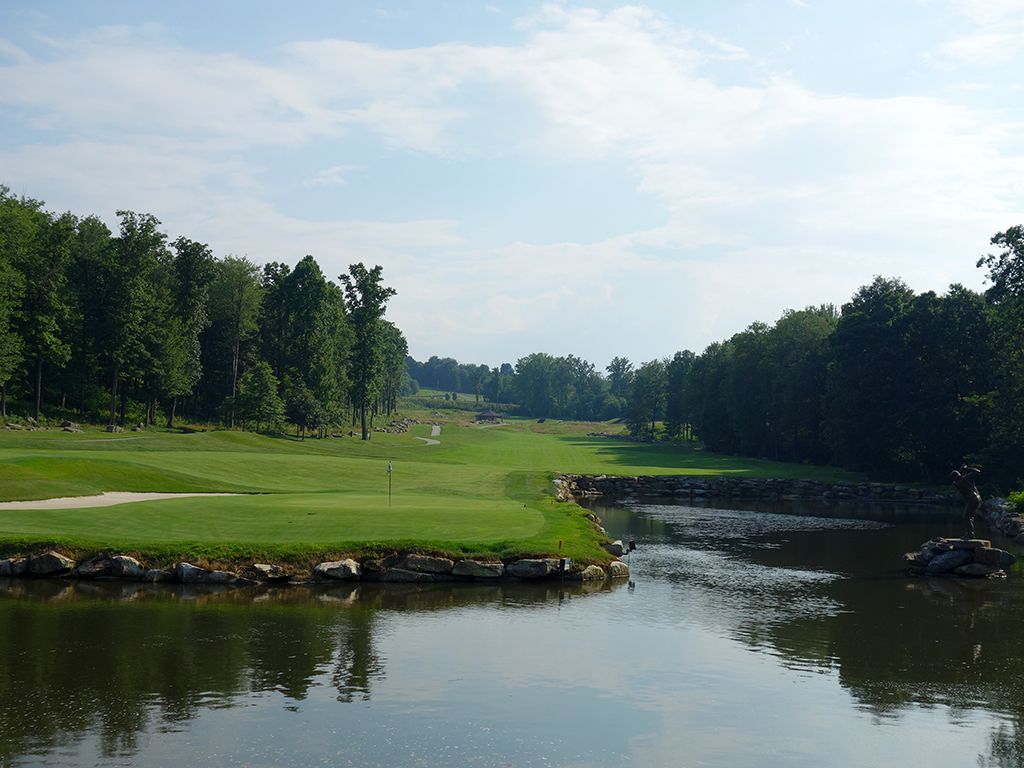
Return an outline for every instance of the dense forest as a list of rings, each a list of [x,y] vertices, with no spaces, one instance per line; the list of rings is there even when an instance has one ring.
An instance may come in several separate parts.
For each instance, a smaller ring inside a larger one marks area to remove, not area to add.
[[[153,215],[118,210],[120,229],[115,235],[98,217],[47,212],[40,201],[14,196],[0,185],[0,412],[6,417],[9,398],[19,399],[35,419],[54,411],[107,421],[112,429],[129,422],[154,425],[161,416],[172,426],[176,419],[259,427],[290,421],[302,432],[359,423],[365,440],[376,412],[391,413],[405,379],[406,340],[398,328],[383,319],[387,301],[395,292],[382,284],[381,269],[355,264],[334,284],[310,255],[291,268],[281,263],[258,264],[237,256],[215,257],[206,245],[181,236],[171,241]]]
[[[709,345],[699,356],[687,350],[635,366],[627,357],[615,357],[603,372],[582,358],[535,353],[493,369],[435,357],[423,364],[409,358],[410,373],[422,386],[478,394],[491,401],[517,403],[523,415],[589,420],[624,419],[634,437],[649,439],[700,439],[710,450],[797,462],[828,463],[870,472],[873,476],[938,481],[965,458],[992,467],[989,476],[1004,484],[1019,483],[1024,468],[1024,228],[1016,226],[991,238],[997,250],[976,263],[986,270],[989,288],[983,295],[957,284],[944,293],[916,293],[899,279],[877,277],[840,308],[828,305],[786,312],[772,325],[756,323],[726,340]]]

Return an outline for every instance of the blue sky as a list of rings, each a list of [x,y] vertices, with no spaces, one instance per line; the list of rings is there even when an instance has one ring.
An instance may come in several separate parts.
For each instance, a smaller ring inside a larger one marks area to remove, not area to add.
[[[398,291],[388,315],[406,331],[413,356],[447,355],[492,365],[536,351],[581,355],[603,367],[614,354],[642,362],[729,336],[755,321],[773,322],[785,309],[845,300],[876,274],[903,277],[914,289],[943,291],[952,281],[984,287],[974,263],[994,234],[1024,219],[1024,0],[919,0],[849,3],[808,0],[696,3],[304,3],[295,11],[270,2],[8,2],[0,10],[0,182],[55,209],[98,214],[113,225],[119,207],[155,213],[172,237],[182,234],[209,243],[216,253],[292,263],[311,252],[333,278],[356,260],[379,265]]]

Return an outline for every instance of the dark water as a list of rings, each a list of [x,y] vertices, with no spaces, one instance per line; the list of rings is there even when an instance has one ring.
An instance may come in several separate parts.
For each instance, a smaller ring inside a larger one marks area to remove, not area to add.
[[[910,579],[899,572],[898,555],[934,535],[955,533],[955,518],[937,510],[811,506],[754,510],[636,505],[598,510],[611,534],[638,539],[630,583],[594,591],[561,585],[445,588],[374,587],[217,592],[124,585],[0,581],[0,765],[505,766],[1024,766],[1024,573],[999,582]]]

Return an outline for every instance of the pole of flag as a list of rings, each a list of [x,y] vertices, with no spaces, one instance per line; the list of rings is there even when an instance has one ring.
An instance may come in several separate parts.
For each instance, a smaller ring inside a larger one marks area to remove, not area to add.
[[[392,463],[390,460],[387,465],[388,486],[389,494],[388,496],[389,500],[389,509],[392,504],[392,478],[393,468]]]

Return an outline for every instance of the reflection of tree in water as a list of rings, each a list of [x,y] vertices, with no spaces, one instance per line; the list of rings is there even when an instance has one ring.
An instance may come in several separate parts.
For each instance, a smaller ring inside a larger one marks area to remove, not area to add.
[[[752,580],[730,594],[734,637],[755,646],[767,647],[799,666],[837,670],[839,682],[853,694],[864,709],[879,717],[897,718],[911,705],[946,705],[954,717],[973,710],[991,711],[1001,718],[990,733],[988,754],[979,757],[980,766],[1024,766],[1024,670],[1019,663],[1020,626],[1024,625],[1024,601],[1015,575],[1006,581],[906,578],[893,568],[888,576],[864,573],[865,548],[857,545],[856,533],[790,532],[783,547],[740,550],[728,544],[732,554],[782,575],[794,574],[793,582],[769,576]],[[808,567],[853,575],[849,578],[803,581],[795,575]],[[879,531],[871,535],[884,538],[895,534]],[[900,551],[896,545],[883,551]]]
[[[0,700],[5,702],[0,728],[0,764],[20,755],[48,753],[57,746],[73,744],[87,733],[96,733],[103,757],[130,755],[136,751],[138,734],[153,726],[155,718],[168,726],[195,718],[204,707],[225,705],[248,692],[276,691],[291,699],[302,699],[334,658],[349,655],[372,660],[372,611],[351,619],[349,609],[317,603],[310,592],[301,592],[261,604],[237,594],[197,593],[178,600],[170,590],[139,590],[129,606],[109,598],[118,595],[118,585],[65,585],[55,582],[18,583],[12,589],[33,594],[27,599],[0,593]],[[370,674],[362,674],[363,689],[368,697]],[[82,598],[81,591],[99,593]],[[367,670],[373,663],[360,661]]]
[[[57,747],[72,747],[88,735],[96,734],[102,758],[134,755],[138,749],[138,735],[154,728],[173,729],[199,716],[205,708],[230,706],[249,693],[275,692],[292,701],[304,700],[315,685],[329,684],[336,688],[339,701],[370,700],[373,684],[385,676],[385,666],[375,645],[380,617],[390,611],[436,611],[476,603],[502,602],[513,605],[557,604],[559,593],[580,595],[606,586],[452,585],[341,585],[313,590],[298,588],[275,591],[176,588],[139,584],[0,580],[0,766],[27,755],[50,755]]]

